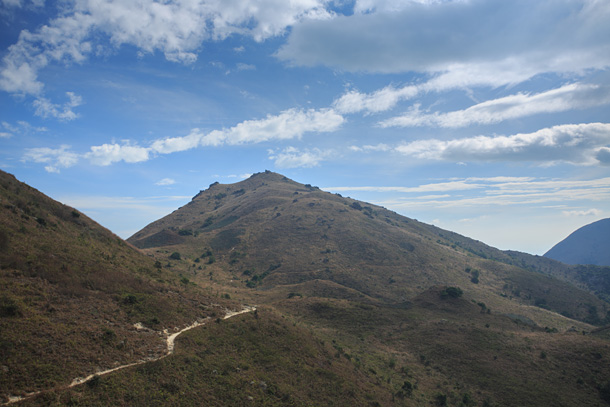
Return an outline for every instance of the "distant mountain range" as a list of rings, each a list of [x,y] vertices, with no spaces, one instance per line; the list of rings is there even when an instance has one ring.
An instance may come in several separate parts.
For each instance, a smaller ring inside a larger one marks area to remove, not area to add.
[[[545,257],[560,261],[567,264],[576,265],[587,265],[610,266],[610,218],[606,218],[582,227],[575,231],[544,254]]]

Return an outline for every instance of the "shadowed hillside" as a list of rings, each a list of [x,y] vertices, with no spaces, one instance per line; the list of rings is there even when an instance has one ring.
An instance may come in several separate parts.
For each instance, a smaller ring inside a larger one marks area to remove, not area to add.
[[[576,265],[580,264],[587,265],[610,266],[610,218],[608,219],[603,219],[580,228],[571,234],[548,251],[544,256],[567,264]]]
[[[165,353],[165,345],[160,333],[163,329],[186,325],[207,315],[224,314],[223,308],[210,306],[213,301],[186,280],[164,270],[153,260],[143,255],[122,240],[78,211],[52,200],[4,172],[0,172],[0,312],[0,401],[6,397],[68,384],[77,376],[87,376],[95,371]],[[133,326],[141,322],[140,330]]]

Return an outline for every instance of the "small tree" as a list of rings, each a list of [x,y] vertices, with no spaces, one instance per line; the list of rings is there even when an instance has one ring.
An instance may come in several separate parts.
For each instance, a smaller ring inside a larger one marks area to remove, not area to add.
[[[178,252],[174,252],[168,257],[171,259],[176,260],[180,260],[181,258],[181,254]]]
[[[448,298],[458,298],[462,296],[463,295],[463,291],[458,287],[448,287],[442,291],[441,294],[441,298],[445,299]]]

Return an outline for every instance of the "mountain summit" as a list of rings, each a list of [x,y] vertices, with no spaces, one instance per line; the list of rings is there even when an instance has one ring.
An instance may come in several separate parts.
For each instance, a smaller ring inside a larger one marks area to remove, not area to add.
[[[610,266],[610,218],[606,218],[579,228],[544,254],[545,257],[560,261],[567,264],[586,264],[602,266]]]
[[[397,306],[411,301],[423,292],[435,286],[460,286],[497,308],[516,314],[521,305],[540,306],[579,319],[593,322],[605,317],[606,304],[590,294],[562,281],[495,260],[508,257],[505,253],[463,236],[404,217],[382,207],[323,191],[317,187],[296,182],[276,173],[265,171],[235,184],[214,184],[197,194],[188,204],[141,230],[127,240],[150,255],[169,261],[175,269],[182,268],[195,282],[203,273],[215,280],[232,285],[236,288],[256,291],[282,288],[318,296],[325,292],[333,298],[355,299]],[[583,304],[595,304],[596,312],[591,313],[592,308]]]

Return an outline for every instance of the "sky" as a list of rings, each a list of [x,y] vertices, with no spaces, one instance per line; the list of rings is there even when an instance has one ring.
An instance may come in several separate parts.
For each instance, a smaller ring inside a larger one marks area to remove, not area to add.
[[[267,169],[304,183],[385,207],[408,217],[468,236],[498,248],[540,255],[581,226],[610,216],[610,4],[608,0],[219,0],[0,0],[0,168],[53,198],[78,209],[125,239],[151,222],[175,210],[213,182],[234,183]]]

